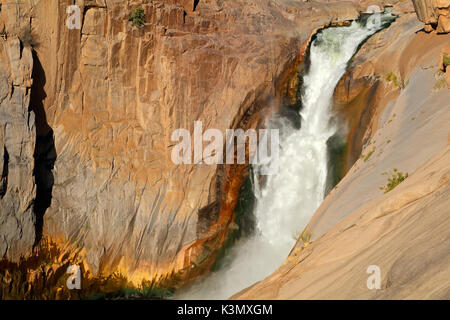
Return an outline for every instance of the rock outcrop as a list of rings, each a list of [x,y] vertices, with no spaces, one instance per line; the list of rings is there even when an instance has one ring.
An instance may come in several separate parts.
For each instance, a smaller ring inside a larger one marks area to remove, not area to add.
[[[446,76],[446,80],[447,86],[450,90],[450,44],[448,46],[443,48],[441,54],[439,64],[440,69]]]
[[[283,99],[295,94],[297,74],[310,38],[318,28],[354,19],[370,4],[386,5],[398,1],[326,1],[308,2],[287,0],[235,1],[207,0],[125,1],[113,0],[76,0],[79,11],[66,12],[73,1],[5,1],[0,4],[0,168],[0,282],[3,287],[2,296],[35,298],[42,290],[47,298],[71,298],[62,281],[68,265],[75,263],[82,266],[84,286],[104,290],[103,277],[112,277],[115,284],[108,290],[114,290],[130,280],[137,286],[144,280],[156,283],[185,282],[207,271],[233,225],[233,211],[245,172],[245,166],[175,165],[171,159],[172,147],[171,134],[175,129],[184,128],[192,132],[194,121],[201,120],[205,128],[255,128],[264,111],[277,108]],[[397,69],[403,79],[417,69],[421,54],[413,55],[408,41],[412,37],[419,44],[423,36],[411,34],[418,25],[417,20],[411,19],[394,32],[403,47],[390,48],[382,32],[377,38],[390,62],[390,50],[403,53],[398,57],[407,62]],[[360,207],[362,203],[334,201],[336,210],[326,209],[330,200],[325,203],[311,227],[315,240]],[[145,12],[145,24],[134,27],[129,20],[130,14],[140,6]],[[356,63],[365,79],[385,71]],[[430,70],[410,78],[413,92],[424,77],[430,82]],[[442,110],[437,112],[428,126],[440,127],[439,121],[447,121]],[[404,13],[411,11],[410,1],[401,1],[394,11]],[[354,141],[364,141],[352,150],[362,149],[373,133],[369,132],[366,137],[355,136]],[[76,19],[80,12],[80,28],[67,28],[68,17]],[[438,182],[432,179],[426,186],[441,190],[445,175]],[[427,132],[418,130],[418,134],[440,141],[442,131],[429,137]],[[352,171],[337,190],[347,183],[358,179]],[[445,104],[446,95],[439,95],[431,105]],[[427,159],[420,158],[408,169],[411,173]],[[354,197],[355,201],[374,201],[380,196],[379,191],[374,198]],[[427,145],[433,155],[438,148],[438,142]],[[436,16],[436,27],[446,29]],[[416,123],[419,128],[427,128],[424,121]],[[436,163],[448,160],[445,153]],[[328,198],[336,200],[336,190]],[[425,40],[422,45],[432,47],[430,43]],[[403,144],[400,136],[395,145]],[[373,189],[362,189],[370,195]],[[326,212],[340,212],[336,216]]]
[[[356,118],[361,120],[355,129],[361,133],[361,155],[350,163],[351,169],[344,178],[330,193],[315,214],[306,229],[313,242],[304,242],[300,239],[283,266],[266,279],[235,295],[234,299],[405,299],[418,298],[449,299],[449,257],[450,226],[448,193],[450,189],[450,152],[448,124],[450,120],[450,92],[447,88],[439,63],[442,50],[450,40],[450,35],[428,34],[418,31],[422,26],[413,14],[401,17],[388,28],[370,38],[355,56],[346,75],[336,90],[337,107],[357,109],[358,104],[362,109],[363,116],[356,112]],[[370,266],[380,267],[381,285],[380,290],[370,290],[366,283],[370,275],[366,272]],[[389,192],[384,192],[389,179],[396,171],[409,176]]]
[[[0,38],[0,168],[1,172],[0,189],[0,257],[13,261],[17,261],[22,257],[30,255],[35,241],[36,227],[36,217],[33,209],[36,196],[36,187],[33,175],[34,165],[34,154],[36,137],[34,113],[29,110],[30,94],[32,83],[32,77],[33,60],[31,51],[29,47],[22,47],[21,43],[17,37]]]
[[[425,23],[425,31],[430,32],[435,29],[439,33],[450,33],[450,0],[412,0],[419,20]]]
[[[255,126],[260,109],[276,106],[295,84],[299,57],[313,31],[323,26],[357,18],[359,5],[349,2],[327,3],[310,3],[299,1],[231,1],[209,0],[134,1],[88,0],[75,2],[79,7],[81,28],[68,28],[68,19],[76,19],[78,10],[66,12],[73,1],[30,1],[6,1],[1,4],[0,30],[7,39],[17,36],[33,50],[26,49],[27,62],[34,65],[30,105],[24,100],[22,113],[36,116],[36,131],[28,126],[30,148],[19,162],[27,168],[19,171],[26,176],[19,187],[25,195],[18,200],[29,214],[30,224],[20,224],[28,245],[15,253],[10,244],[1,248],[4,259],[28,254],[31,245],[44,236],[65,251],[73,249],[83,255],[87,272],[98,275],[119,272],[139,285],[141,280],[159,280],[173,276],[184,281],[204,272],[213,260],[233,223],[233,213],[244,170],[233,166],[175,165],[170,158],[174,144],[170,136],[175,129],[186,128],[192,132],[194,121],[201,120],[205,128],[224,129]],[[140,7],[144,10],[146,22],[140,27],[131,25],[129,14]],[[8,146],[10,175],[14,161]],[[8,189],[14,185],[12,177],[8,182]],[[30,94],[30,89],[22,85],[24,92]],[[11,210],[12,215],[19,216],[19,211]],[[11,214],[1,211],[2,217]]]

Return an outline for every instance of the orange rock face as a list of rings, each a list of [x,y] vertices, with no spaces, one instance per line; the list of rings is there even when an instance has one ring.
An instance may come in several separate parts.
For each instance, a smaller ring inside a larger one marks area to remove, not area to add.
[[[175,165],[170,158],[175,142],[170,139],[174,129],[185,128],[192,132],[194,121],[201,120],[206,128],[254,128],[269,107],[277,108],[281,96],[295,93],[297,66],[311,36],[318,28],[356,18],[360,9],[382,1],[308,2],[284,0],[231,1],[205,0],[128,1],[78,0],[80,28],[67,28],[68,18],[77,18],[76,12],[67,13],[67,3],[59,1],[2,1],[0,13],[0,165],[0,259],[15,261],[27,256],[44,235],[66,255],[64,267],[69,263],[82,263],[84,271],[90,274],[108,274],[120,272],[136,284],[143,280],[160,280],[174,276],[186,280],[204,273],[214,260],[216,251],[225,240],[232,223],[237,194],[245,174],[245,166]],[[448,0],[435,2],[414,1],[419,18],[439,32],[448,32]],[[367,119],[354,107],[356,122],[352,124],[353,150],[362,150]],[[350,101],[369,101],[371,91],[359,95],[363,80],[346,92],[343,83],[340,97],[343,106]],[[51,266],[43,273],[30,272],[27,277],[44,289],[43,278],[57,278],[57,266]],[[144,9],[145,21],[142,26],[133,26],[128,18],[138,8]],[[368,63],[360,72],[369,79],[375,72]],[[410,12],[410,4],[395,7],[400,12]],[[399,60],[384,59],[392,64]],[[65,293],[60,290],[58,296],[65,297]]]
[[[438,60],[450,40],[450,34],[416,32],[423,27],[414,15],[405,15],[397,19],[391,26],[368,39],[353,58],[347,73],[335,92],[337,107],[367,112],[370,119],[356,131],[364,133],[361,156],[353,165],[342,181],[330,192],[312,218],[305,231],[311,235],[311,242],[305,243],[300,238],[282,266],[270,276],[233,296],[234,299],[449,299],[449,238],[450,222],[448,215],[450,184],[449,174],[450,152],[448,124],[450,120],[450,90],[441,85],[442,63]],[[387,193],[385,188],[395,169],[410,175]],[[380,269],[380,289],[370,287],[370,271],[374,266]],[[355,111],[356,122],[364,123]],[[368,85],[372,95],[366,95]]]
[[[144,279],[157,279],[177,273],[188,277],[206,255],[213,260],[215,252],[226,237],[232,219],[233,203],[240,183],[233,179],[233,169],[224,166],[196,165],[175,165],[171,160],[171,151],[176,142],[170,141],[174,129],[185,128],[192,132],[194,121],[201,120],[206,128],[224,129],[250,126],[248,116],[278,103],[276,97],[289,79],[288,73],[297,62],[302,44],[306,42],[313,30],[327,24],[357,18],[357,6],[349,2],[328,4],[281,1],[192,1],[182,0],[160,1],[120,1],[80,0],[80,28],[68,29],[67,23],[77,12],[68,13],[66,4],[55,1],[24,1],[18,4],[8,1],[2,4],[0,26],[5,26],[7,36],[20,33],[23,27],[28,27],[33,41],[33,84],[30,108],[36,116],[36,133],[38,137],[38,191],[39,212],[35,213],[43,226],[43,233],[62,247],[75,245],[86,249],[85,258],[93,273],[108,273],[119,271],[137,283]],[[129,20],[130,14],[140,6],[145,12],[145,22],[141,27],[133,26]],[[29,158],[30,171],[34,161]],[[40,238],[31,234],[30,239]]]
[[[418,17],[421,21],[425,23],[425,31],[430,32],[435,29],[439,33],[450,33],[450,0],[413,0],[414,6]]]
[[[31,51],[29,47],[22,48],[19,38],[13,36],[6,38],[0,38],[0,124],[0,212],[0,257],[4,257],[10,260],[17,260],[21,257],[29,255],[35,240],[35,218],[33,214],[33,205],[36,195],[36,191],[33,176],[34,163],[33,158],[36,138],[34,113],[29,112],[30,90],[32,84],[31,75],[33,61]]]

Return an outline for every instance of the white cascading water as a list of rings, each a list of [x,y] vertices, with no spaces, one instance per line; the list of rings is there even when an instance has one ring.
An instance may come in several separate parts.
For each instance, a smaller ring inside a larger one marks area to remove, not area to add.
[[[225,299],[271,274],[283,263],[296,241],[296,237],[301,232],[323,200],[325,192],[327,176],[327,140],[336,133],[337,127],[332,124],[331,104],[334,90],[340,78],[344,75],[348,62],[357,50],[359,44],[382,27],[380,24],[362,23],[356,21],[347,27],[326,28],[318,33],[310,48],[310,68],[304,78],[300,130],[293,128],[287,120],[282,118],[272,119],[268,125],[280,128],[280,152],[278,173],[267,177],[263,187],[254,182],[254,192],[257,200],[255,209],[256,231],[251,237],[243,239],[230,250],[221,269],[209,275],[183,292],[178,293],[177,299]],[[389,13],[372,15],[386,21],[393,16]],[[253,181],[258,181],[257,176],[260,168],[254,167],[256,177]]]

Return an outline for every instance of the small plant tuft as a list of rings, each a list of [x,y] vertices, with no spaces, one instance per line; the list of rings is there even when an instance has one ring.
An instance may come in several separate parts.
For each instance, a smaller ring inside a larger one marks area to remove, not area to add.
[[[380,190],[384,190],[384,193],[387,193],[394,189],[396,187],[408,177],[408,173],[404,174],[401,172],[397,170],[399,169],[394,168],[394,171],[391,178],[388,178],[388,182],[386,186],[382,187],[380,187]]]
[[[300,238],[306,245],[306,243],[310,243],[312,238],[312,234],[308,231],[306,231],[306,230],[302,232],[300,236]]]
[[[443,61],[444,67],[450,66],[450,56],[444,55],[443,57]]]
[[[134,26],[138,28],[141,28],[145,23],[145,15],[144,10],[140,7],[130,12],[129,20],[132,24]]]
[[[398,84],[398,79],[396,74],[392,72],[389,72],[386,77],[386,80],[389,82],[393,82],[394,86],[396,87],[400,86]]]
[[[434,90],[439,90],[446,87],[446,83],[445,74],[443,71],[438,69],[436,72],[435,77],[436,81],[433,87]]]
[[[409,80],[405,81],[398,76],[394,72],[390,71],[386,76],[386,80],[387,82],[391,82],[393,83],[395,87],[397,87],[401,89],[405,89],[408,84],[409,84]]]
[[[304,231],[300,233],[299,231],[296,232],[293,237],[295,241],[296,240],[300,239],[305,244],[309,244],[311,242],[312,234],[308,231],[304,230]]]
[[[366,156],[362,156],[364,157],[364,162],[367,162],[376,150],[376,149],[374,146],[373,148]]]

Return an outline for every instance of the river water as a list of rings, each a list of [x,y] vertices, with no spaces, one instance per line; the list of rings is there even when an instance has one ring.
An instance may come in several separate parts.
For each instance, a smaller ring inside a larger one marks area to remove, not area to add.
[[[309,54],[310,65],[302,81],[303,85],[301,99],[302,106],[299,114],[301,122],[300,128],[294,126],[290,120],[283,117],[275,117],[268,122],[266,126],[279,128],[281,133],[280,140],[279,169],[278,173],[266,177],[263,185],[259,185],[258,173],[264,168],[254,166],[253,192],[256,198],[256,203],[253,213],[256,221],[255,232],[250,236],[240,240],[226,256],[221,269],[210,274],[184,291],[179,293],[176,298],[183,299],[225,299],[271,274],[283,263],[300,234],[324,199],[328,172],[328,162],[327,141],[337,132],[338,128],[334,121],[331,109],[334,90],[338,82],[345,72],[349,61],[358,49],[359,45],[370,36],[393,21],[393,16],[389,13],[377,13],[344,27],[331,27],[319,31],[311,44]]]

